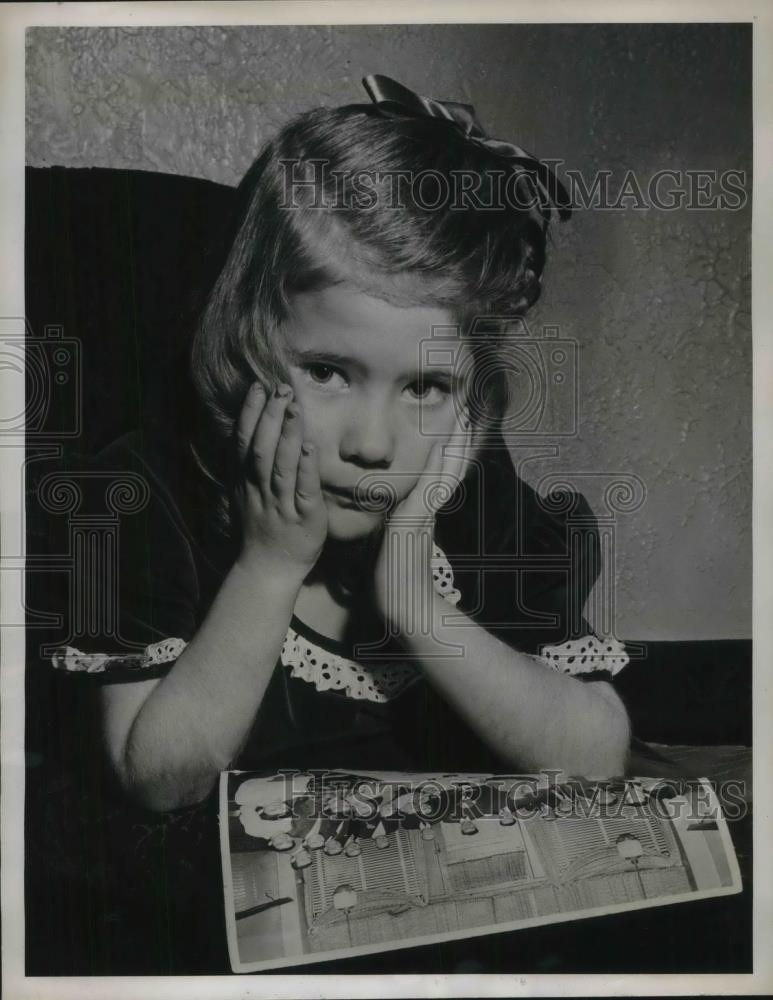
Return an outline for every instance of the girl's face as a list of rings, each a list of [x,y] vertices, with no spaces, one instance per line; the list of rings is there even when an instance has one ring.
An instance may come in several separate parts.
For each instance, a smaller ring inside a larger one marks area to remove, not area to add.
[[[432,366],[432,351],[427,349],[433,328],[454,326],[450,311],[433,307],[398,307],[340,284],[320,291],[297,294],[292,301],[292,316],[286,324],[290,380],[304,415],[305,435],[318,449],[321,483],[329,517],[329,536],[338,540],[361,538],[377,529],[385,514],[355,500],[355,486],[376,482],[386,484],[398,503],[411,492],[424,468],[433,443],[458,429],[457,416],[464,391],[459,372],[468,369],[468,349],[459,338],[442,338],[442,365]]]

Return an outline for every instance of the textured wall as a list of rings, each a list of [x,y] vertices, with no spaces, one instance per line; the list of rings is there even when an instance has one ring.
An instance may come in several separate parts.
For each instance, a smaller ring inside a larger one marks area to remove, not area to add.
[[[367,72],[384,72],[431,96],[473,102],[491,134],[512,139],[546,158],[559,157],[590,179],[596,170],[610,170],[613,196],[630,168],[643,185],[657,169],[746,170],[751,184],[751,28],[741,25],[490,26],[454,26],[126,29],[32,29],[28,35],[28,163],[32,165],[116,166],[182,173],[235,184],[267,136],[293,111],[364,99],[358,80]],[[523,468],[532,482],[559,468],[604,512],[602,472],[633,472],[646,486],[645,503],[616,522],[617,635],[627,638],[731,638],[751,635],[751,377],[749,202],[743,211],[582,211],[556,234],[544,295],[530,324],[550,324],[580,343],[580,432],[553,457],[537,457]]]

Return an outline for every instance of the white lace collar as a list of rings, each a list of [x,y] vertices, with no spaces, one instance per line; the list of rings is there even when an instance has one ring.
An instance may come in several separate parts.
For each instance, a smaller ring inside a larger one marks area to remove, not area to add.
[[[291,627],[288,631],[280,656],[282,664],[290,670],[291,676],[314,684],[318,691],[332,690],[341,692],[351,698],[383,703],[397,696],[419,677],[420,670],[408,661],[388,661],[366,665],[325,649],[308,637],[309,630],[297,631]],[[432,571],[434,590],[455,607],[461,596],[455,585],[453,571],[444,552],[433,542]]]

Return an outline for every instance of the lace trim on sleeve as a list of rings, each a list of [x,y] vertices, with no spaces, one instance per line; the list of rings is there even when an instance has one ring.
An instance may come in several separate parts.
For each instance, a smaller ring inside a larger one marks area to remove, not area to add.
[[[457,605],[461,597],[461,593],[454,585],[454,576],[452,568],[445,554],[439,546],[433,542],[433,555],[431,561],[431,567],[434,587],[437,593],[453,605]]]
[[[118,669],[140,671],[156,665],[167,663],[177,659],[185,648],[186,642],[180,638],[169,638],[147,646],[144,651],[136,654],[124,654],[114,655],[102,653],[84,653],[74,647],[66,646],[56,651],[52,657],[53,667],[68,672],[103,673]]]
[[[607,672],[614,676],[628,664],[629,658],[622,643],[616,639],[601,639],[589,633],[587,636],[558,645],[542,647],[539,659],[552,669],[574,675],[600,671]]]

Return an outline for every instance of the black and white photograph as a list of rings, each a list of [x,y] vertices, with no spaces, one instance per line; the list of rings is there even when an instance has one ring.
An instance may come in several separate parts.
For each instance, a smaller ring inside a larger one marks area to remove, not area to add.
[[[765,950],[759,794],[771,722],[759,633],[765,607],[760,427],[773,379],[757,304],[752,325],[753,209],[755,294],[769,294],[758,255],[765,161],[759,159],[762,45],[771,30],[758,5],[672,5],[583,16],[583,3],[539,13],[528,5],[386,7],[323,3],[199,4],[27,4],[6,74],[24,87],[8,100],[17,147],[3,197],[15,222],[0,313],[3,477],[3,931],[20,998],[104,980],[129,990],[135,977],[223,986],[222,997],[271,992],[262,973],[279,971],[288,989],[335,996],[345,977],[405,977],[447,995],[482,995],[512,977],[514,993],[542,980],[583,992],[583,976],[612,976],[616,991],[647,992],[650,975],[754,986]],[[376,996],[396,981],[372,979]]]

